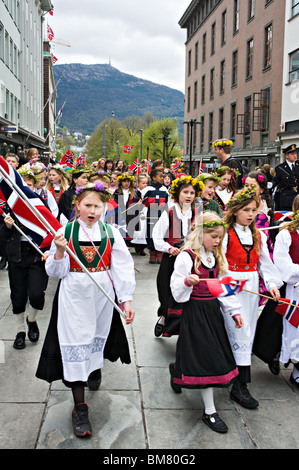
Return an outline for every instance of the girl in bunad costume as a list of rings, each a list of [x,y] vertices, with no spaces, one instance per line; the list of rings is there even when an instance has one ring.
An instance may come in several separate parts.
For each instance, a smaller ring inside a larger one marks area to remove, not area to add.
[[[132,323],[134,316],[131,300],[135,287],[134,267],[132,259],[122,237],[115,228],[99,221],[108,194],[103,188],[103,183],[96,183],[77,188],[75,202],[79,217],[59,230],[53,241],[46,264],[46,270],[49,276],[62,279],[56,297],[56,309],[54,300],[51,319],[36,376],[49,382],[60,379],[73,391],[74,407],[72,414],[73,429],[76,436],[91,436],[91,427],[88,417],[88,408],[84,400],[84,389],[86,382],[91,390],[96,390],[100,385],[105,345],[114,320],[113,305],[73,258],[65,251],[67,244],[100,285],[113,300],[115,294],[119,303],[123,305],[127,323]],[[58,320],[55,320],[54,310],[58,311]],[[57,341],[61,356],[60,360],[57,350]],[[55,327],[59,337],[55,338]],[[114,345],[118,343],[116,338]]]
[[[206,211],[197,220],[181,252],[176,259],[171,280],[171,291],[177,302],[183,303],[183,310],[180,329],[180,333],[177,343],[175,363],[170,364],[171,384],[172,389],[177,393],[181,393],[181,388],[200,389],[204,404],[204,413],[202,419],[213,431],[224,433],[229,429],[221,419],[215,409],[213,391],[214,387],[220,388],[227,387],[238,377],[238,371],[227,335],[221,310],[224,309],[224,315],[231,316],[236,328],[241,328],[243,323],[240,313],[242,307],[235,296],[214,298],[209,291],[205,280],[209,278],[213,279],[226,274],[228,268],[222,247],[222,242],[225,231],[225,224],[215,212]]]
[[[214,199],[219,205],[222,211],[225,211],[225,207],[236,191],[236,177],[240,174],[237,170],[229,168],[224,166],[217,169],[216,176],[220,178],[219,182],[215,190],[215,194]]]
[[[47,178],[47,169],[41,162],[37,162],[31,166],[30,169],[38,179],[38,180],[35,186],[35,191],[42,199],[46,204],[49,209],[56,218],[58,217],[58,206],[52,193],[45,189],[46,180]]]
[[[59,201],[63,192],[67,190],[69,186],[67,178],[65,175],[64,168],[61,164],[56,164],[48,168],[48,179],[44,188],[49,191],[55,199],[57,205]]]
[[[136,205],[134,211],[130,210],[130,206],[137,204],[139,200],[141,208],[141,197],[137,193],[134,187],[135,177],[130,175],[126,173],[124,173],[117,177],[118,185],[118,189],[114,192],[113,197],[114,201],[118,204],[119,210],[123,216],[125,220],[127,229],[126,238],[126,242],[127,246],[130,246],[134,235],[134,231],[138,229],[138,220],[139,210]],[[134,226],[135,227],[131,226],[131,220],[136,221],[137,218],[137,221]]]
[[[299,303],[299,288],[294,286],[299,283],[299,209],[292,216],[292,221],[285,224],[277,235],[274,248],[274,262],[279,269],[282,279],[285,283],[285,297],[293,302]],[[280,358],[280,362],[288,365],[290,362],[294,362],[294,367],[289,380],[299,388],[299,327],[295,327],[283,317]],[[297,196],[297,207],[299,204],[299,196]]]
[[[267,186],[267,178],[263,173],[259,172],[252,172],[248,174],[249,175],[241,180],[244,184],[244,188],[247,189],[253,186],[255,190],[257,198],[259,202],[255,223],[257,228],[265,228],[270,226],[272,221],[273,212],[271,206],[271,200]],[[273,251],[274,247],[271,235],[272,232],[267,230],[263,230],[263,232],[267,238],[267,244],[271,260],[273,261]],[[259,281],[259,292],[262,294],[267,294],[267,290],[264,283],[262,278],[260,276]],[[260,306],[266,303],[266,297],[260,297],[259,304]]]
[[[225,221],[228,225],[228,230],[223,243],[224,249],[228,263],[230,275],[234,278],[241,279],[247,279],[246,290],[257,293],[259,288],[259,274],[260,274],[270,295],[277,301],[280,297],[279,289],[283,283],[280,278],[279,272],[272,262],[270,258],[265,235],[256,230],[255,220],[259,204],[253,185],[251,188],[241,190],[229,201]],[[252,381],[250,371],[252,347],[257,323],[258,313],[259,296],[243,290],[236,295],[242,306],[242,315],[245,327],[240,330],[235,329],[233,323],[229,318],[225,317],[226,328],[239,370],[239,376],[230,393],[231,398],[245,408],[253,409],[259,406],[258,401],[252,397],[246,385]]]
[[[182,309],[181,305],[176,304],[171,294],[170,284],[170,280],[176,257],[180,253],[180,249],[184,242],[199,212],[199,204],[195,204],[196,198],[200,196],[204,189],[204,184],[197,179],[190,176],[186,176],[173,180],[169,194],[175,204],[167,211],[163,212],[153,230],[153,240],[156,250],[163,253],[161,264],[157,276],[157,287],[160,306],[157,313],[159,318],[155,326],[154,333],[156,337],[163,335],[169,337],[179,333],[179,328]]]

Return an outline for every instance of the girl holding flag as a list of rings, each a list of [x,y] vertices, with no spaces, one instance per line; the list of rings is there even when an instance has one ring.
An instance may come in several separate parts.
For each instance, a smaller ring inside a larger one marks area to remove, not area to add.
[[[238,371],[227,335],[221,311],[221,307],[227,316],[231,316],[236,328],[240,329],[244,323],[240,314],[241,305],[237,300],[236,296],[216,296],[210,293],[207,283],[209,279],[213,280],[227,273],[227,262],[223,251],[222,244],[226,225],[215,212],[206,211],[196,219],[196,223],[191,230],[180,254],[177,255],[170,284],[173,297],[177,302],[182,303],[183,307],[180,329],[180,333],[177,344],[175,363],[170,364],[171,384],[172,389],[177,393],[181,393],[181,388],[200,389],[205,407],[202,419],[212,430],[222,433],[227,432],[228,428],[219,416],[215,409],[213,393],[214,387],[220,388],[227,387],[238,377]]]
[[[274,264],[279,268],[282,279],[285,283],[285,295],[287,299],[293,299],[289,302],[299,304],[299,287],[294,287],[299,280],[299,209],[292,215],[292,221],[285,224],[277,235],[274,248]],[[289,322],[286,315],[283,319],[280,358],[280,362],[287,364],[294,361],[294,367],[289,380],[299,388],[299,328]],[[297,195],[297,204],[298,206],[299,198]],[[288,307],[285,303],[284,308]]]
[[[239,376],[237,381],[233,386],[230,394],[231,398],[242,406],[249,409],[257,408],[259,404],[257,400],[252,397],[246,385],[252,381],[250,372],[252,347],[258,317],[259,291],[259,274],[261,275],[267,289],[275,300],[279,300],[280,294],[279,289],[283,283],[280,278],[279,272],[270,259],[266,236],[257,230],[255,223],[259,202],[253,186],[249,188],[241,190],[229,201],[225,218],[228,228],[223,244],[229,267],[230,276],[240,279],[247,279],[246,289],[236,295],[242,306],[242,314],[244,322],[244,329],[236,330],[232,321],[226,315],[225,320],[227,332],[239,371]]]
[[[111,342],[113,349],[122,348],[122,352],[114,360],[120,357],[123,362],[129,363],[130,359],[126,340],[118,335],[124,336],[121,320],[119,325],[113,314],[113,305],[90,279],[77,262],[66,251],[67,245],[77,256],[95,279],[112,298],[116,295],[125,312],[127,325],[133,321],[134,313],[131,303],[135,282],[133,261],[123,240],[117,229],[100,221],[106,200],[111,197],[101,182],[76,188],[75,204],[76,208],[75,221],[60,229],[54,239],[46,263],[48,275],[62,279],[53,303],[52,315],[36,376],[49,382],[60,379],[72,390],[74,405],[72,416],[74,434],[81,437],[90,436],[92,431],[88,416],[88,407],[84,400],[84,389],[86,382],[90,390],[98,390],[101,380],[101,373],[108,337],[116,322],[118,333]]]

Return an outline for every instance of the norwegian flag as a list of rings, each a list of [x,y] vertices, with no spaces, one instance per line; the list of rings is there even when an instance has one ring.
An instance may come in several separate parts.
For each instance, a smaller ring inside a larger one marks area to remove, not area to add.
[[[149,154],[148,155],[148,173],[152,172],[151,171],[152,163],[152,161]]]
[[[74,152],[68,150],[63,156],[59,162],[59,164],[63,165],[72,166],[73,166],[74,162]]]
[[[203,172],[205,168],[203,164],[202,163],[202,159],[200,160],[199,169],[199,174],[203,173]]]
[[[41,248],[49,247],[53,239],[53,236],[36,214],[31,211],[27,204],[17,192],[17,191],[11,189],[0,171],[0,198],[8,205],[10,209],[15,215],[24,228],[24,232],[33,239],[34,242]],[[23,181],[19,173],[0,156],[0,165],[14,183],[30,201],[31,205],[35,207],[47,221],[50,226],[56,231],[61,227],[59,222],[45,206],[42,201]]]
[[[1,199],[0,200],[0,215],[2,216],[3,214],[8,212],[9,208],[9,207],[5,201]]]
[[[86,161],[86,159],[85,154],[82,155],[81,153],[77,159],[76,164],[76,166],[85,165]]]
[[[275,211],[274,214],[274,221],[276,222],[280,220],[281,222],[286,218],[291,218],[291,217],[293,214],[293,212],[287,211]]]
[[[138,167],[140,170],[140,165],[137,159],[127,168],[134,171],[138,170]]]
[[[125,145],[124,146],[124,153],[129,153],[133,150],[133,146]]]
[[[212,279],[206,280],[207,285],[210,292],[214,297],[225,297],[229,296],[234,295],[242,291],[245,284],[248,280],[236,280],[228,276],[221,279],[215,278],[217,279]]]
[[[50,15],[53,16],[54,10],[54,6],[51,2],[51,8],[52,8],[49,12]]]
[[[58,60],[53,54],[52,57],[53,64],[55,64]]]
[[[50,26],[49,25],[48,23],[47,26],[47,34],[49,41],[52,41],[54,38],[54,33]]]
[[[281,315],[292,325],[296,328],[298,327],[299,323],[299,310],[298,301],[281,298],[275,310],[275,311]],[[285,303],[282,302],[287,302]]]

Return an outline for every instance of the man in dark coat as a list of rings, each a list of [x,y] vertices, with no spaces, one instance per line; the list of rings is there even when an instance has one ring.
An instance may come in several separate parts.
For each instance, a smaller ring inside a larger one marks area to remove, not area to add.
[[[236,170],[240,173],[236,180],[237,189],[240,189],[242,186],[243,168],[241,163],[236,159],[231,156],[231,148],[233,144],[232,140],[226,139],[217,139],[213,144],[214,152],[217,158],[217,159],[221,160],[221,166],[226,166]]]
[[[275,200],[275,210],[286,211],[291,211],[294,198],[299,194],[299,165],[296,144],[292,144],[282,151],[285,153],[285,161],[276,167],[273,182],[273,191],[275,188],[274,202]]]

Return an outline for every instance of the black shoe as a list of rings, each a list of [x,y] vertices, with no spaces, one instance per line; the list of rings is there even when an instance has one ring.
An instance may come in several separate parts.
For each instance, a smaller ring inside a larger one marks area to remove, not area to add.
[[[279,375],[280,371],[280,367],[279,360],[272,360],[268,365],[269,369],[271,372],[271,373],[275,375]]]
[[[31,342],[37,342],[39,338],[39,329],[37,324],[36,321],[30,323],[27,316],[26,320],[28,327],[28,337]]]
[[[162,334],[164,325],[160,324],[158,319],[158,321],[155,326],[154,331],[154,333],[156,337],[160,337]]]
[[[290,377],[290,382],[297,386],[298,388],[299,386],[299,381],[295,381],[297,380],[293,377],[293,374],[291,374]]]
[[[90,423],[88,417],[88,406],[84,403],[76,405],[73,409],[72,414],[72,421],[74,433],[77,437],[87,437],[91,436],[92,432],[91,424]]]
[[[210,415],[204,413],[202,418],[203,422],[207,424],[212,430],[217,432],[220,433],[225,433],[229,430],[228,429],[227,425],[222,421],[218,414],[216,412]]]
[[[25,340],[25,336],[26,336],[25,332],[19,332],[16,336],[15,340],[13,344],[13,347],[16,349],[24,349],[26,347]]]
[[[172,362],[169,366],[170,376],[171,374],[170,383],[171,387],[175,393],[180,394],[181,392],[181,386],[174,383],[173,380],[174,372],[174,368],[175,364],[173,363]]]
[[[87,381],[87,385],[89,389],[89,390],[94,391],[98,390],[100,386],[101,382],[101,369],[100,369],[93,371],[89,376]]]
[[[253,398],[249,392],[247,387],[245,383],[234,383],[232,389],[230,393],[230,398],[234,401],[238,403],[245,408],[250,409],[254,409],[258,407],[259,406],[259,402]]]
[[[5,268],[7,263],[7,259],[4,257],[3,256],[0,260],[0,270],[6,269]]]

